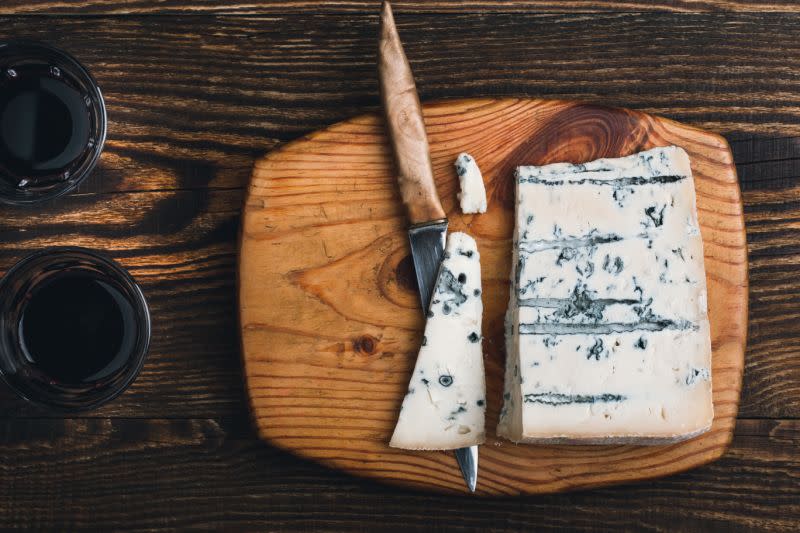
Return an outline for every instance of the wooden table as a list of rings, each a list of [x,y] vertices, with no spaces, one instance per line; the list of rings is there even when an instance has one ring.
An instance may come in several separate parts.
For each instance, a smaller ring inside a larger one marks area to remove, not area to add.
[[[722,133],[733,147],[744,197],[750,259],[750,328],[741,409],[733,445],[724,458],[705,467],[654,482],[551,496],[486,500],[405,492],[356,479],[292,457],[259,442],[250,426],[242,385],[235,311],[235,243],[243,190],[254,158],[278,144],[379,105],[374,65],[377,1],[316,2],[299,0],[232,2],[217,0],[5,0],[0,7],[4,37],[26,36],[45,40],[71,51],[94,72],[106,95],[110,122],[108,141],[99,167],[78,192],[35,209],[0,208],[0,272],[31,250],[55,244],[75,244],[105,250],[133,272],[150,300],[154,322],[152,349],[143,373],[127,393],[106,407],[79,416],[61,417],[34,410],[3,389],[0,405],[0,528],[21,527],[46,530],[192,528],[260,530],[376,530],[384,529],[539,530],[562,527],[572,530],[797,531],[800,524],[800,18],[790,0],[632,0],[619,7],[601,0],[395,1],[395,11],[423,99],[491,95],[573,98],[645,110]]]

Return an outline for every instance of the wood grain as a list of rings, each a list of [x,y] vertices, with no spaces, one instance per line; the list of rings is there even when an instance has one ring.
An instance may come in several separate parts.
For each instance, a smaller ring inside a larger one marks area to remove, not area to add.
[[[361,12],[374,13],[378,8],[378,1],[358,0],[312,1],[308,0],[260,0],[243,2],[216,0],[126,0],[122,2],[118,0],[6,0],[0,10],[0,14],[28,14],[33,13],[60,14],[65,13],[85,15],[90,14],[164,14],[187,13],[244,14],[279,13],[334,13]],[[636,11],[703,12],[734,11],[755,12],[796,12],[797,5],[789,0],[655,0],[651,2],[643,0],[495,0],[397,0],[393,2],[399,10],[416,13],[447,13],[471,11],[486,12],[632,12]]]
[[[92,182],[105,190],[148,190],[154,187],[243,187],[251,160],[279,143],[379,107],[378,86],[375,76],[375,43],[378,25],[377,14],[252,17],[51,17],[8,17],[0,19],[9,35],[45,39],[73,53],[94,72],[106,96],[111,120],[105,160],[107,171]],[[541,97],[586,100],[654,113],[727,135],[730,140],[760,135],[768,137],[800,136],[800,111],[794,97],[800,90],[800,38],[795,29],[800,18],[783,14],[591,14],[501,14],[492,15],[396,16],[423,100],[475,96]]]
[[[370,523],[380,530],[545,531],[797,531],[800,518],[796,428],[800,410],[800,321],[794,319],[800,303],[800,245],[797,240],[800,190],[799,34],[794,4],[770,15],[771,3],[740,2],[745,13],[537,14],[518,3],[473,13],[425,14],[423,2],[397,1],[399,26],[424,99],[499,95],[573,98],[645,110],[725,134],[732,147],[743,192],[750,263],[750,325],[740,416],[733,445],[723,458],[707,466],[653,482],[560,495],[483,500],[402,491],[342,475],[261,444],[247,428],[235,312],[235,246],[240,188],[246,184],[254,158],[282,142],[378,107],[373,51],[378,17],[357,6],[348,14],[312,16],[309,1],[294,15],[216,17],[183,10],[187,16],[87,17],[80,14],[112,9],[153,9],[150,2],[45,1],[5,0],[0,9],[62,9],[77,16],[1,17],[5,36],[33,36],[62,46],[84,61],[98,77],[110,104],[110,141],[99,168],[78,194],[41,208],[37,223],[47,220],[43,238],[26,218],[31,212],[2,210],[0,218],[0,270],[45,242],[98,241],[144,280],[158,328],[142,382],[96,415],[108,440],[94,439],[68,421],[28,409],[0,392],[4,432],[0,433],[0,526],[44,530],[193,529],[317,531],[364,531]],[[224,428],[223,436],[191,440],[163,429],[150,433],[147,417],[157,426],[194,423]],[[107,203],[87,229],[73,211]],[[231,211],[204,214],[219,193],[229,195]],[[154,235],[157,228],[186,228],[163,236],[155,249],[138,232]],[[102,217],[119,221],[124,213],[140,221],[130,229],[118,222],[103,230]],[[203,2],[159,1],[160,6],[192,9]],[[230,10],[268,9],[256,3],[230,3]],[[157,197],[173,207],[150,212]]]
[[[481,478],[476,492],[485,495],[553,492],[648,478],[688,469],[720,457],[730,440],[738,407],[747,323],[747,261],[741,198],[728,144],[718,136],[644,114],[559,101],[482,99],[448,101],[426,106],[425,115],[437,187],[453,231],[468,231],[478,242],[482,258],[487,399],[487,444],[481,448]],[[503,321],[508,295],[514,205],[513,170],[518,164],[579,163],[674,144],[688,150],[694,173],[707,276],[713,357],[715,420],[709,433],[684,443],[660,447],[614,446],[516,446],[494,435],[501,402],[504,362]],[[345,471],[402,485],[445,491],[464,491],[462,481],[449,454],[389,449],[388,444],[424,327],[413,283],[407,236],[382,120],[367,116],[344,122],[288,145],[256,162],[243,213],[239,267],[239,295],[245,377],[259,435],[272,444]],[[457,203],[458,179],[452,165],[458,153],[467,150],[479,161],[487,183],[488,211],[480,216],[462,215]]]
[[[799,465],[800,427],[797,420],[740,420],[730,453],[711,465],[661,480],[577,493],[477,500],[467,496],[434,495],[400,490],[330,471],[258,442],[242,428],[209,419],[164,420],[106,419],[25,420],[12,419],[0,422],[0,529],[89,531],[131,529],[135,530],[316,531],[478,531],[511,532],[534,528],[538,531],[675,531],[706,533],[710,531],[795,531],[800,515]]]

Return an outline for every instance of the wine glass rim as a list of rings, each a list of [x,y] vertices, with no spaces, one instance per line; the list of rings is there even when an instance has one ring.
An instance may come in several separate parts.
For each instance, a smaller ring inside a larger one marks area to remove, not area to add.
[[[10,380],[0,365],[0,378],[20,397],[32,404],[51,411],[62,412],[75,412],[91,410],[109,402],[119,396],[130,386],[140,373],[148,354],[152,331],[151,317],[146,299],[140,287],[126,269],[105,253],[77,246],[52,246],[30,253],[15,263],[0,280],[0,295],[6,295],[8,284],[17,277],[29,278],[42,268],[70,257],[86,261],[90,264],[99,265],[108,268],[107,275],[119,282],[126,290],[136,311],[136,323],[139,330],[137,346],[131,356],[132,364],[125,372],[124,378],[105,394],[92,399],[78,405],[49,402],[33,397]],[[43,263],[37,266],[37,271],[25,272],[26,267],[43,258]],[[0,308],[0,315],[6,314],[7,310],[3,304]]]
[[[88,69],[72,55],[64,50],[45,42],[27,38],[13,38],[0,41],[0,64],[3,57],[13,53],[21,56],[26,54],[32,57],[54,59],[83,85],[90,94],[92,111],[96,114],[97,130],[91,150],[91,154],[79,167],[75,176],[64,181],[61,185],[53,187],[45,191],[32,191],[31,196],[17,196],[13,197],[0,193],[0,204],[12,206],[31,206],[57,198],[75,190],[96,167],[98,163],[106,142],[108,117],[104,96],[96,80]]]

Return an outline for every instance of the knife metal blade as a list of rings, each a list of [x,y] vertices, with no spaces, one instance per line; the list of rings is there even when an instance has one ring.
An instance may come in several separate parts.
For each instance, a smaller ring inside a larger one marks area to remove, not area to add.
[[[408,233],[421,303],[423,313],[427,313],[438,275],[439,268],[443,258],[448,224],[446,220],[427,224],[418,224],[410,227]]]
[[[448,222],[436,190],[422,110],[410,65],[404,52],[394,20],[390,2],[385,0],[382,5],[378,65],[381,96],[388,134],[393,150],[399,188],[411,225],[408,232],[423,313],[427,312],[443,255]],[[478,446],[456,449],[455,454],[465,482],[470,491],[474,492],[477,482]]]

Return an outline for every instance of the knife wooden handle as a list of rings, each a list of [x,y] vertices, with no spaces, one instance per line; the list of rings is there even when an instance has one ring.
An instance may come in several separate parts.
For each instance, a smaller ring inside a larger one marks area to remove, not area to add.
[[[400,41],[389,2],[384,2],[381,15],[381,30],[378,63],[381,96],[388,134],[393,150],[401,196],[412,224],[444,219],[446,215],[442,207],[436,190],[422,110],[411,70]]]

